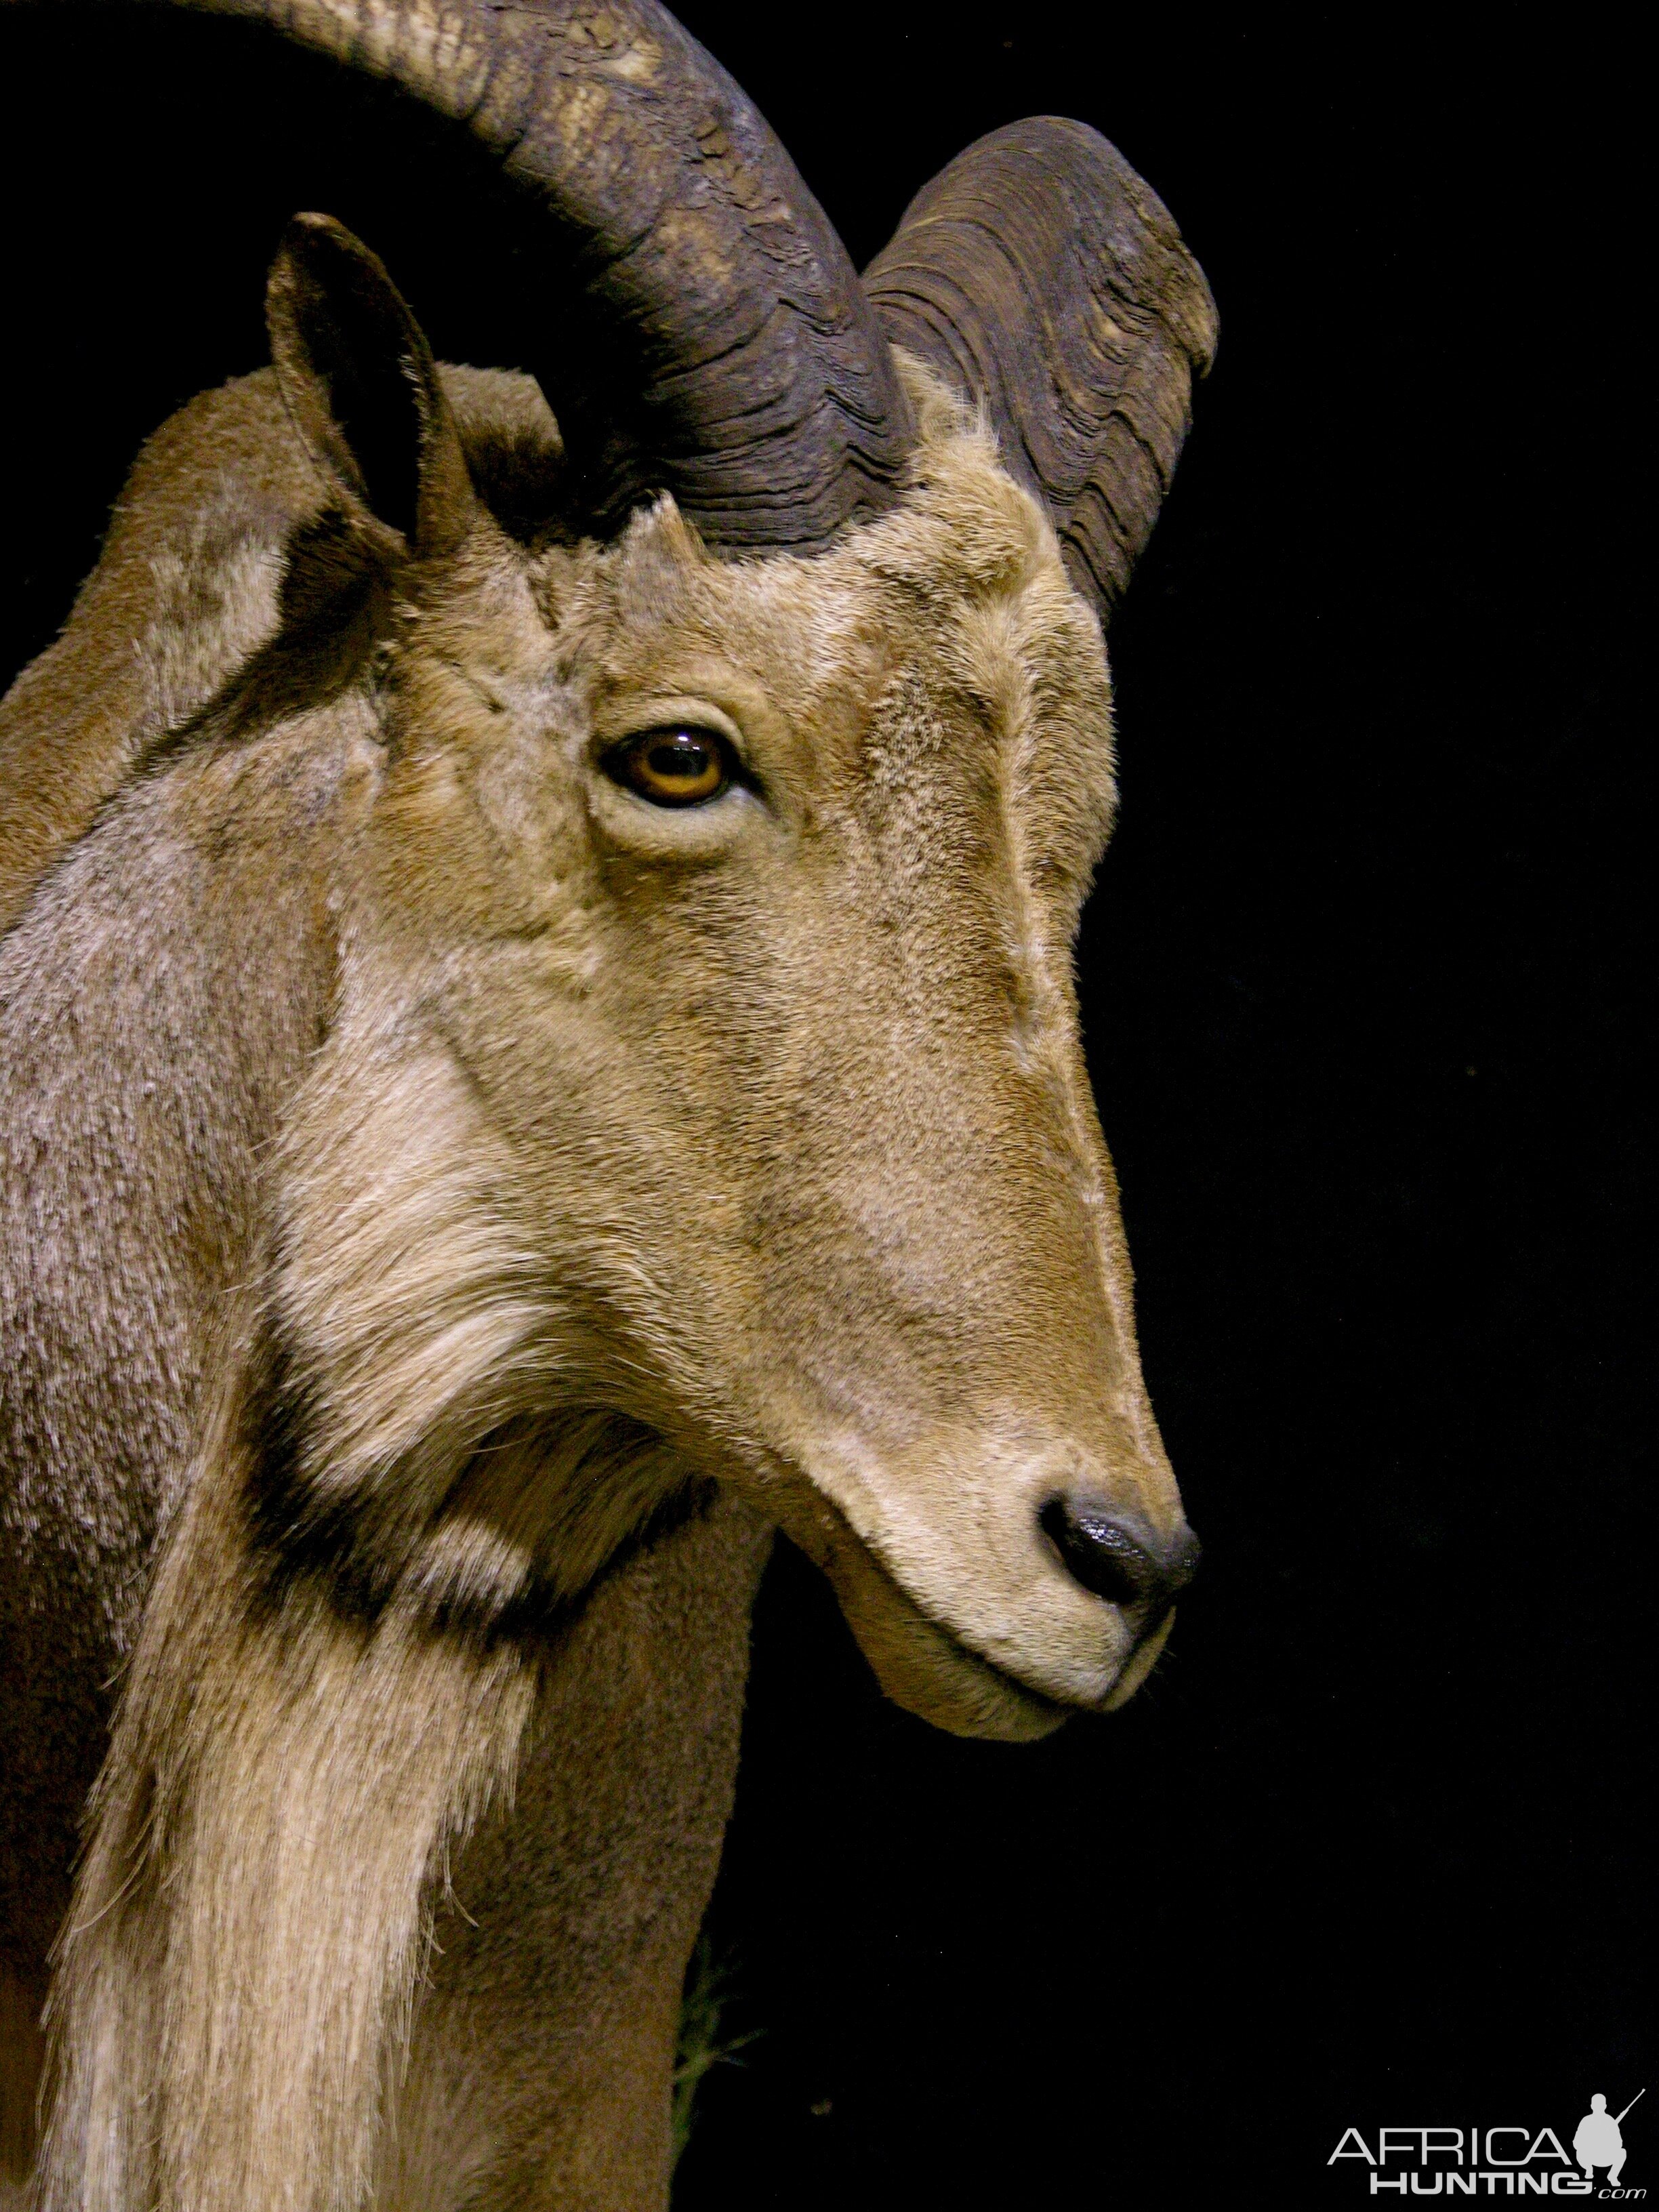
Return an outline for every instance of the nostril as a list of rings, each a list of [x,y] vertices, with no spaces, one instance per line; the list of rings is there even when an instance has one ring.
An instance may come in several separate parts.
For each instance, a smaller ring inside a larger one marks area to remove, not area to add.
[[[1040,1515],[1041,1523],[1073,1578],[1094,1595],[1126,1607],[1142,1602],[1151,1593],[1158,1575],[1155,1565],[1148,1551],[1115,1520],[1098,1511],[1061,1498],[1051,1500]]]
[[[1051,1500],[1042,1510],[1039,1522],[1073,1577],[1092,1594],[1123,1607],[1150,1606],[1161,1610],[1194,1577],[1200,1550],[1196,1538],[1183,1522],[1175,1537],[1167,1541],[1089,1501],[1060,1497]]]

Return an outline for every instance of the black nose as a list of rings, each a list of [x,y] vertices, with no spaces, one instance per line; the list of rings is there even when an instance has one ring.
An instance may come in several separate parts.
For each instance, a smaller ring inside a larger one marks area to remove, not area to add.
[[[1040,1522],[1071,1574],[1086,1590],[1123,1607],[1145,1607],[1159,1613],[1194,1577],[1201,1551],[1197,1539],[1183,1520],[1169,1539],[1159,1538],[1146,1524],[1085,1498],[1053,1498],[1042,1510]]]

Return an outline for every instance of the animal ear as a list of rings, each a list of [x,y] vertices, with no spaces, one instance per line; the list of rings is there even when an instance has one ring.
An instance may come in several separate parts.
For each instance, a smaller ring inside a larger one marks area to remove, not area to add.
[[[273,362],[287,410],[314,461],[347,500],[422,554],[444,551],[459,541],[476,507],[459,439],[426,337],[379,258],[345,227],[326,216],[302,213],[289,223],[269,277],[266,307]]]

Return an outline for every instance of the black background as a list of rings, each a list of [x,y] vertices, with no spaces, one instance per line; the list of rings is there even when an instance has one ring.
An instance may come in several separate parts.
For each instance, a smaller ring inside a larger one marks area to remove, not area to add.
[[[1481,30],[1382,15],[1207,29],[1170,10],[1133,25],[1094,7],[972,12],[899,1],[878,7],[687,6],[684,17],[759,100],[862,262],[923,180],[979,131],[1032,111],[1079,114],[1110,135],[1176,213],[1219,298],[1223,344],[1171,501],[1114,635],[1124,805],[1079,953],[1091,1068],[1125,1193],[1148,1378],[1207,1562],[1153,1684],[1124,1713],[1027,1750],[952,1742],[883,1704],[813,1574],[782,1558],[763,1595],[740,1798],[713,1918],[737,1981],[728,2024],[764,2033],[708,2083],[676,2203],[701,2209],[1349,2202],[1364,2173],[1324,2163],[1347,2124],[1574,2124],[1596,2087],[1619,2106],[1655,2074],[1638,1994],[1647,1900],[1640,1631],[1652,1553],[1638,1459],[1635,1210],[1647,1162],[1634,1120],[1634,916],[1645,876],[1633,691],[1648,273],[1632,232],[1634,64],[1583,12],[1534,46],[1511,12]],[[13,25],[0,88],[9,521],[0,651],[8,673],[53,633],[138,439],[192,389],[261,359],[260,271],[291,208],[323,204],[364,230],[450,357],[511,362],[512,222],[481,227],[459,164],[418,125],[222,27]],[[1659,2181],[1653,2097],[1627,2123],[1631,2182]]]

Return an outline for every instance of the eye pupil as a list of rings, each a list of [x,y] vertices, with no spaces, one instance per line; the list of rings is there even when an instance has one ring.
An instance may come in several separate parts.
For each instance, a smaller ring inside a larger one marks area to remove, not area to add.
[[[670,778],[697,779],[706,772],[710,756],[707,748],[695,740],[678,735],[672,738],[653,746],[647,756],[649,766],[655,774]]]
[[[731,749],[724,738],[713,732],[691,728],[651,730],[626,741],[609,756],[605,764],[611,775],[655,805],[683,807],[720,796],[732,780]]]

